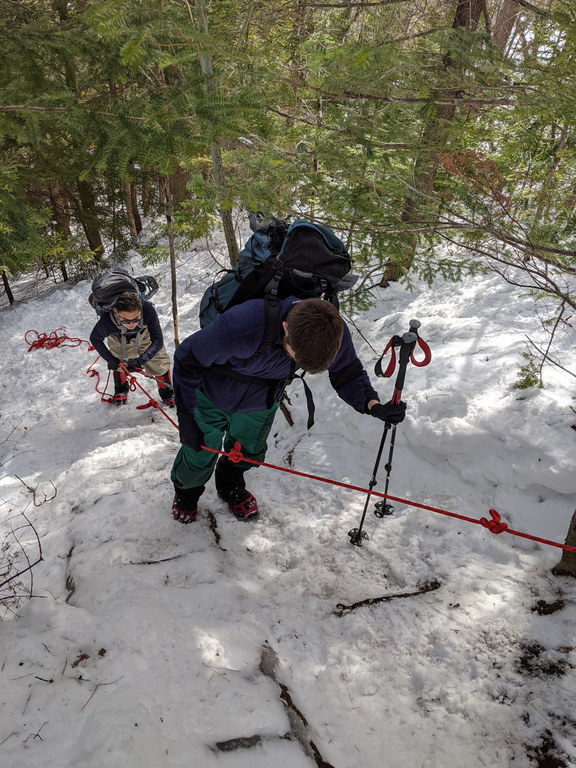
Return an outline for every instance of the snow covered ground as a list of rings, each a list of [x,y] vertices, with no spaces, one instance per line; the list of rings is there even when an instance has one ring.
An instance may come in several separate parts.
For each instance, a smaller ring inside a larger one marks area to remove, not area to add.
[[[259,500],[262,516],[254,525],[236,522],[208,485],[197,522],[185,527],[171,519],[170,468],[178,447],[177,430],[157,410],[136,410],[148,400],[137,390],[123,409],[101,403],[93,378],[84,374],[95,355],[86,345],[29,351],[23,334],[64,329],[69,336],[87,339],[96,317],[87,303],[88,282],[2,310],[0,457],[0,538],[3,560],[18,550],[10,529],[24,524],[23,511],[40,535],[44,560],[34,568],[34,598],[0,622],[0,765],[4,768],[425,768],[559,768],[576,765],[576,581],[551,575],[561,550],[399,503],[392,517],[377,519],[369,506],[364,528],[370,538],[360,547],[351,546],[347,531],[359,525],[366,494],[265,468],[251,471],[248,484]],[[403,333],[416,317],[433,356],[430,366],[409,368],[404,393],[409,415],[398,429],[390,494],[478,519],[495,507],[511,528],[563,543],[576,502],[574,379],[558,368],[545,368],[545,389],[515,390],[526,334],[538,334],[533,302],[491,275],[454,284],[418,285],[412,293],[397,285],[381,293],[374,309],[353,318],[352,332],[369,374],[390,336]],[[364,488],[369,487],[383,424],[353,411],[336,397],[325,374],[309,377],[317,408],[316,425],[307,432],[303,388],[295,381],[289,394],[294,427],[278,414],[266,461]],[[195,331],[199,297],[215,266],[204,252],[183,255],[179,269],[180,337]],[[173,349],[167,266],[158,271],[161,288],[155,299],[170,353]],[[32,561],[35,553],[32,530],[24,527],[18,533]],[[375,382],[383,400],[391,396],[393,379]],[[342,608],[370,598],[388,598],[346,610]],[[376,490],[384,489],[385,450]],[[563,363],[575,370],[574,344]]]

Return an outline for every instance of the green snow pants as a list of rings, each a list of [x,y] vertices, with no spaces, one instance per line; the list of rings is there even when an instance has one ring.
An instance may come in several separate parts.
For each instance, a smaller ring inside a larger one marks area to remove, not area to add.
[[[242,454],[247,458],[263,462],[267,449],[267,440],[279,403],[275,404],[271,409],[247,413],[229,413],[218,408],[198,389],[194,415],[197,423],[204,434],[204,445],[219,450],[230,451],[236,441],[240,442]],[[196,451],[182,444],[172,467],[171,479],[176,489],[189,489],[203,487],[212,474],[219,455],[205,450]],[[239,475],[255,465],[245,462],[239,462],[232,466]]]

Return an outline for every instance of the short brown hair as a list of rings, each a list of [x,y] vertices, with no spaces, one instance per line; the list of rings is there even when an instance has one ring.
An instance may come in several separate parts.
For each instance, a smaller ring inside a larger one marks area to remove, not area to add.
[[[141,311],[142,307],[142,302],[139,296],[134,292],[125,291],[119,295],[115,305],[115,310],[126,311]]]
[[[318,373],[327,369],[333,362],[340,348],[343,335],[343,323],[337,308],[326,300],[311,298],[302,301],[294,305],[286,315],[288,342],[294,352],[296,363],[304,370],[310,373]]]

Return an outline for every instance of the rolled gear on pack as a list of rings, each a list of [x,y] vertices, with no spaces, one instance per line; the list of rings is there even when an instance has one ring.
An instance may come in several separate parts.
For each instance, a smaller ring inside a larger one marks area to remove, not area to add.
[[[99,273],[93,280],[91,293],[88,300],[99,316],[103,313],[108,312],[113,309],[119,296],[125,292],[134,292],[142,299],[149,300],[158,290],[158,283],[152,275],[145,275],[136,277],[132,276],[124,269],[117,267]]]
[[[275,306],[278,299],[294,296],[298,298],[324,298],[338,306],[337,294],[341,290],[351,288],[357,280],[357,276],[348,274],[351,269],[351,259],[341,239],[329,228],[323,225],[299,219],[290,224],[286,220],[274,218],[270,224],[252,214],[249,221],[254,232],[240,253],[237,267],[228,271],[205,291],[201,301],[199,316],[201,328],[208,325],[220,314],[232,307],[254,298],[266,298],[268,305]]]

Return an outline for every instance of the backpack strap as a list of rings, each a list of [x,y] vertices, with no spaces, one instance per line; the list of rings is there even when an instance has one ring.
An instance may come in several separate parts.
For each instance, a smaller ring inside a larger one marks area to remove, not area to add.
[[[312,393],[304,377],[306,373],[296,374],[296,363],[291,360],[291,370],[289,376],[283,379],[269,379],[247,375],[235,370],[230,366],[225,364],[212,364],[210,368],[222,374],[243,382],[263,384],[268,385],[267,402],[267,410],[273,407],[275,393],[284,388],[296,378],[300,379],[303,384],[308,413],[307,430],[314,425],[315,407]],[[265,299],[265,329],[263,337],[255,353],[250,359],[261,353],[265,349],[273,345],[276,340],[280,316],[280,303],[277,296],[277,286],[280,278],[277,273],[278,279],[275,284],[276,290],[268,294]]]
[[[305,375],[305,371],[301,374],[294,374],[292,378],[299,378],[302,382],[304,389],[308,413],[307,429],[309,430],[315,422],[314,418],[315,414],[315,405],[312,393],[304,377]]]

